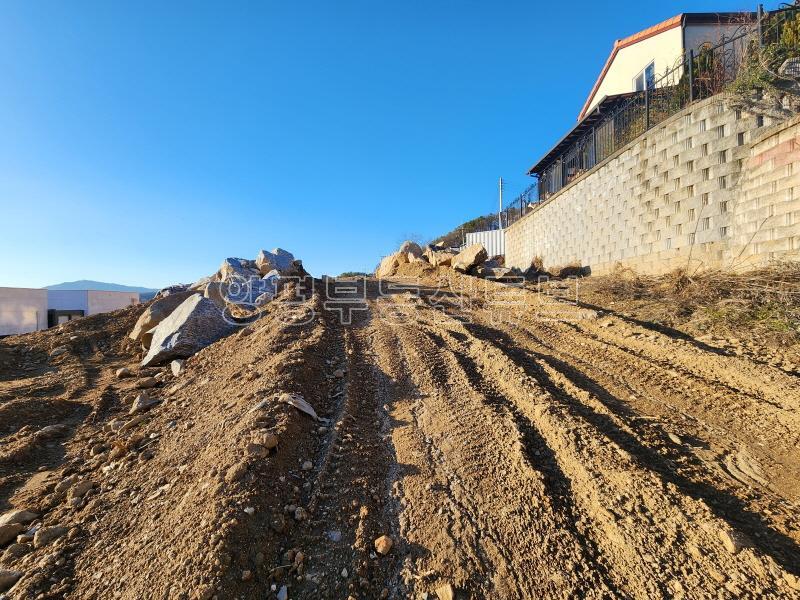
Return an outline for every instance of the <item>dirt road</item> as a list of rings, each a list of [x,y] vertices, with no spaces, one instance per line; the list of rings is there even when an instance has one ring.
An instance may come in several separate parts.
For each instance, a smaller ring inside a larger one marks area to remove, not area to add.
[[[79,349],[57,359],[41,358],[38,371],[2,377],[0,410],[51,385],[60,372],[81,367],[98,371],[84,391],[50,390],[75,407],[57,448],[13,465],[2,458],[34,438],[37,427],[64,419],[39,415],[30,431],[20,433],[21,422],[8,427],[0,446],[0,502],[41,512],[44,526],[63,525],[70,532],[51,546],[1,564],[24,574],[10,596],[160,598],[393,598],[446,597],[451,588],[459,598],[800,598],[800,391],[798,374],[728,354],[690,338],[659,333],[646,326],[527,290],[428,269],[416,284],[367,281],[366,288],[316,294],[303,302],[277,301],[251,335],[231,336],[194,356],[179,377],[164,376],[155,391],[163,401],[135,428],[119,431],[136,380],[115,380],[112,369],[135,363],[124,342],[115,337],[100,363]],[[54,487],[71,474],[94,481],[94,488],[82,499],[64,500]],[[302,394],[325,421],[319,423],[278,400],[286,393]],[[251,452],[253,438],[269,431],[281,440],[267,458]],[[377,553],[373,542],[383,534],[394,540],[386,556]],[[35,339],[48,350],[57,344],[54,331]],[[11,356],[20,351],[21,338],[0,348]],[[35,484],[13,489],[35,473]]]

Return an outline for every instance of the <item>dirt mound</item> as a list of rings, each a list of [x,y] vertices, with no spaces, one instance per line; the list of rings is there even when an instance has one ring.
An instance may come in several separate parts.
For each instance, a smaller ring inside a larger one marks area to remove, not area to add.
[[[0,513],[15,509],[36,513],[5,530],[0,569],[8,579],[10,598],[374,598],[447,597],[454,590],[458,598],[673,597],[800,597],[798,384],[796,375],[746,358],[713,352],[700,343],[649,329],[639,323],[517,286],[506,286],[418,262],[402,264],[399,275],[419,277],[419,295],[367,280],[362,303],[333,294],[317,280],[315,294],[302,298],[288,289],[264,306],[260,320],[188,358],[175,376],[170,365],[139,370],[140,349],[126,338],[142,307],[80,320],[54,330],[0,341],[4,363],[0,375]]]

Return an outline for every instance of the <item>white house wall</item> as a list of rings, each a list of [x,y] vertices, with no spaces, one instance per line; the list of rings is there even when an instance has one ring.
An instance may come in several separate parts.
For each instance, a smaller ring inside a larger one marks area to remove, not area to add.
[[[655,61],[656,79],[675,65],[682,55],[683,50],[682,27],[674,27],[619,50],[593,98],[587,110],[587,114],[606,96],[635,91],[634,84],[634,79],[650,62]]]
[[[684,36],[684,42],[686,50],[693,50],[697,51],[700,47],[707,43],[715,45],[721,41],[724,34],[727,37],[732,37],[741,31],[741,25],[737,24],[688,24],[685,29]]]
[[[47,290],[41,289],[15,288],[6,288],[0,287],[0,335],[10,335],[26,333],[47,328],[47,311],[48,305]]]
[[[47,290],[48,302],[48,308],[58,310],[79,310],[83,311],[85,316],[89,314],[88,293],[86,290]]]
[[[89,315],[117,310],[135,304],[139,303],[139,294],[135,292],[92,291],[88,291],[88,310],[87,314]]]

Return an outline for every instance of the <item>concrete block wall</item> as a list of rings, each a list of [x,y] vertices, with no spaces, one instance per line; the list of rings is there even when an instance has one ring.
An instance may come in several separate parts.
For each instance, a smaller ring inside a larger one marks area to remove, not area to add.
[[[800,258],[800,116],[788,122],[764,131],[751,146],[750,155],[746,163],[737,196],[731,242],[727,255],[729,262],[738,268],[748,268],[783,258]]]
[[[729,108],[723,98],[717,97],[695,104],[658,125],[596,167],[582,179],[569,185],[506,230],[506,265],[526,269],[534,257],[540,256],[548,269],[575,263],[590,267],[593,274],[609,273],[618,263],[648,273],[662,273],[680,266],[725,268],[743,247],[743,240],[764,211],[783,193],[783,198],[800,196],[795,177],[800,163],[795,157],[786,164],[768,152],[782,144],[795,144],[791,124],[771,126],[770,119]],[[785,229],[771,228],[768,235],[759,230],[758,236],[773,236],[761,242],[751,263],[796,242],[784,241],[797,235],[794,223]],[[764,156],[757,165],[753,152]],[[748,200],[739,201],[746,187]],[[776,246],[766,243],[780,241]]]

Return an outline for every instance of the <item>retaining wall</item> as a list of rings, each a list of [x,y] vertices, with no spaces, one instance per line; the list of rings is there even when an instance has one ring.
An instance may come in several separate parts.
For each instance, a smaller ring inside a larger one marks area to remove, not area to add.
[[[800,250],[800,119],[779,123],[729,107],[724,97],[714,97],[693,105],[650,130],[591,170],[586,176],[564,188],[506,230],[506,265],[526,270],[534,257],[541,257],[546,268],[575,264],[590,267],[592,274],[604,274],[619,264],[652,274],[662,273],[680,266],[718,268],[755,266],[771,259],[791,257]]]

